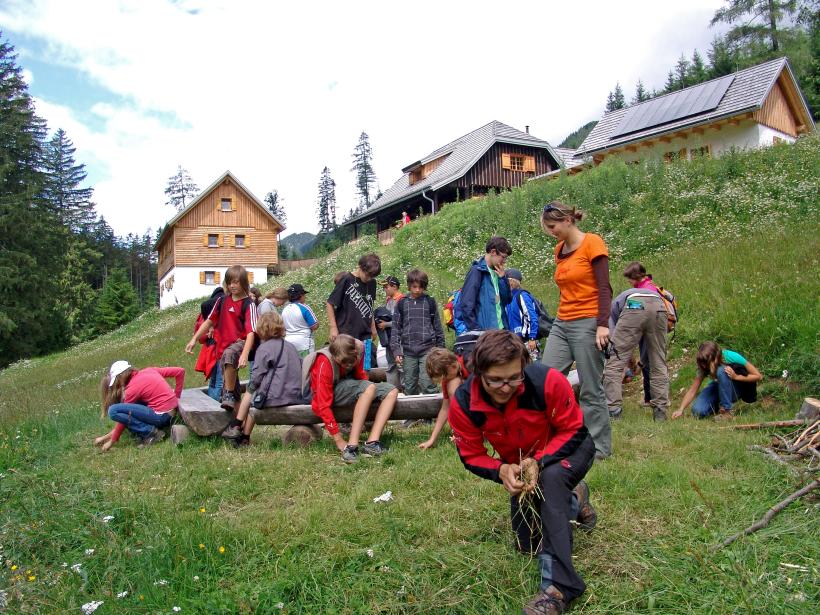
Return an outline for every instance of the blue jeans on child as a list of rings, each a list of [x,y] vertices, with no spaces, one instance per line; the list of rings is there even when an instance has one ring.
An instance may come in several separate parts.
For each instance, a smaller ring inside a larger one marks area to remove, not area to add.
[[[128,430],[140,437],[146,437],[150,435],[154,428],[162,428],[170,424],[172,419],[172,412],[157,413],[147,406],[134,403],[118,403],[110,406],[108,412],[110,418],[116,422],[124,424]]]
[[[221,401],[222,390],[223,386],[222,368],[220,363],[218,361],[212,372],[207,391],[208,396],[218,401]]]
[[[725,366],[721,365],[716,370],[717,378],[708,384],[700,393],[695,400],[692,406],[692,413],[695,418],[705,418],[718,412],[720,407],[730,411],[734,402],[740,399],[734,383],[725,372]]]

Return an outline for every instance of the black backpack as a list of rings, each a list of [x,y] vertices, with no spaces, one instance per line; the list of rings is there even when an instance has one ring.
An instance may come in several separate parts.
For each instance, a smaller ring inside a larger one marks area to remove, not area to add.
[[[537,339],[543,339],[549,336],[554,320],[549,314],[540,300],[532,296],[533,301],[538,317],[538,332]]]
[[[468,331],[456,337],[453,349],[454,353],[462,358],[465,365],[469,367],[469,360],[477,342],[483,331]]]

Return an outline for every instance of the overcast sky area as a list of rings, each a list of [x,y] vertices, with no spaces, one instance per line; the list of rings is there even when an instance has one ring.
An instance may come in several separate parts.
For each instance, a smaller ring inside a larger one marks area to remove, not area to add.
[[[495,119],[557,145],[570,132],[602,115],[607,95],[619,80],[629,102],[639,77],[649,89],[663,87],[667,72],[683,51],[689,59],[697,47],[704,57],[717,31],[707,24],[723,0],[651,0],[556,2],[522,0],[518,2],[323,2],[286,3],[234,0],[79,0],[0,0],[0,30],[17,52],[38,111],[53,131],[62,127],[77,148],[76,160],[85,164],[97,208],[119,235],[159,228],[175,214],[163,191],[180,163],[203,190],[228,169],[260,199],[275,187],[284,199],[288,233],[316,230],[317,181],[327,165],[337,185],[337,221],[356,204],[351,155],[362,130],[370,135],[374,166],[382,191],[401,177],[401,168],[454,139]]]

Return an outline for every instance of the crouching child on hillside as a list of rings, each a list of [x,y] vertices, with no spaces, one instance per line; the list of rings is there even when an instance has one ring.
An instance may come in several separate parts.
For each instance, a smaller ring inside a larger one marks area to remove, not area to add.
[[[250,410],[252,403],[257,407],[277,407],[304,403],[301,384],[301,359],[295,346],[284,339],[286,331],[282,316],[274,311],[263,314],[257,322],[256,333],[262,341],[257,349],[253,368],[247,390],[243,396],[236,416],[222,433],[222,437],[229,439],[236,447],[250,445],[250,438],[255,422]]]
[[[450,402],[451,397],[459,386],[466,380],[469,374],[462,357],[444,348],[434,348],[428,353],[425,366],[428,375],[433,382],[441,380],[442,403],[431,434],[429,439],[418,445],[423,450],[433,447],[448,418]]]
[[[365,348],[363,342],[345,334],[340,334],[329,345],[306,357],[303,366],[303,374],[307,371],[311,395],[311,406],[314,413],[321,419],[342,455],[342,459],[348,463],[357,462],[359,453],[359,439],[370,408],[375,398],[381,401],[368,439],[363,446],[363,454],[379,456],[386,451],[379,439],[383,430],[393,411],[399,391],[391,384],[370,382],[364,369],[364,358]],[[333,406],[349,406],[355,404],[349,440],[345,442],[332,410]]]

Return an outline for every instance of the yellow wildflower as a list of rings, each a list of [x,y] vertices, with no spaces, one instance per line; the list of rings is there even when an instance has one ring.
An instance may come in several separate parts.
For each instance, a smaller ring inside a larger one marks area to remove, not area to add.
[[[198,543],[200,544],[198,545],[200,549],[204,549],[205,547],[206,546],[202,543]]]
[[[220,554],[222,554],[226,551],[225,550],[224,546],[219,546],[218,550]]]
[[[200,507],[199,510],[200,513],[204,513],[206,512],[206,508],[204,507]]]

